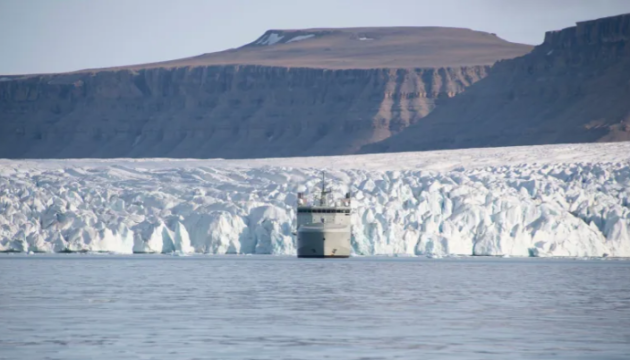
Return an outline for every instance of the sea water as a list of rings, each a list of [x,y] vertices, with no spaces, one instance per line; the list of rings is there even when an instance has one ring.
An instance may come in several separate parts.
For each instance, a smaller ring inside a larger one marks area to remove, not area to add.
[[[277,256],[200,256],[178,257],[162,255],[6,255],[0,255],[0,359],[406,359],[630,359],[630,261],[590,259],[447,258],[443,259],[376,257],[342,259],[300,259]]]

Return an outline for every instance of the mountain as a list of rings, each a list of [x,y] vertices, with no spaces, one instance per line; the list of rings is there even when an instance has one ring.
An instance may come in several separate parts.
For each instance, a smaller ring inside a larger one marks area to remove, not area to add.
[[[498,62],[484,79],[476,83],[463,93],[445,101],[432,113],[404,131],[381,142],[365,146],[360,152],[394,152],[418,150],[487,147],[542,144],[623,141],[630,140],[630,32],[630,14],[616,16],[578,23],[575,27],[546,33],[544,43],[525,56]]]
[[[508,42],[490,34],[465,28],[401,28],[318,29],[304,30],[270,30],[251,43],[237,49],[166,62],[107,69],[78,71],[73,73],[17,76],[0,76],[0,158],[153,157],[240,158],[354,153],[366,145],[381,141],[419,121],[447,99],[454,96],[485,77],[495,61],[525,55],[533,47]]]
[[[384,28],[361,28],[282,30],[269,30],[253,42],[240,48],[188,58],[165,62],[126,67],[130,69],[142,69],[158,67],[205,66],[214,65],[257,65],[283,67],[301,67],[323,69],[422,68],[436,68],[494,64],[497,60],[517,57],[530,51],[532,47],[528,45],[510,43],[492,34],[460,28],[428,27],[388,27]]]

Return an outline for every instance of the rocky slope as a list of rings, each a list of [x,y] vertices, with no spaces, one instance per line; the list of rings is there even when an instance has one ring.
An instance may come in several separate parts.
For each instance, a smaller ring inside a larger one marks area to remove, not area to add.
[[[546,34],[545,42],[523,57],[502,61],[495,65],[487,77],[473,86],[464,93],[446,101],[434,112],[402,133],[376,144],[366,146],[362,152],[408,151],[419,150],[521,145],[630,140],[630,45],[630,14],[577,23],[577,26]]]
[[[124,68],[51,75],[0,77],[0,157],[14,158],[141,157],[216,157],[235,158],[356,153],[362,146],[388,138],[430,113],[439,102],[463,91],[470,85],[485,77],[493,61],[521,55],[530,50],[528,46],[506,42],[490,34],[461,29],[419,28],[394,28],[390,29],[326,29],[298,31],[269,31],[251,44],[238,49],[165,63],[134,66]]]

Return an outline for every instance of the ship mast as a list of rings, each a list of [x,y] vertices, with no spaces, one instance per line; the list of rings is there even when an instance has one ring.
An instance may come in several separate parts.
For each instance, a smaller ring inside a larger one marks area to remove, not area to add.
[[[325,183],[325,171],[322,171],[322,187],[320,199],[320,206],[327,206],[327,200],[326,195],[330,193],[331,192],[330,190],[326,190]]]

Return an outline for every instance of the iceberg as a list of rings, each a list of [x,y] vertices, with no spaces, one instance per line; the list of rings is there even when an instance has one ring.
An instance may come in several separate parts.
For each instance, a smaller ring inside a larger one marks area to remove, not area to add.
[[[349,191],[354,194],[353,237],[352,242],[354,255],[402,255],[438,257],[465,255],[506,256],[630,257],[630,145],[617,143],[543,146],[496,149],[475,149],[435,152],[279,159],[237,160],[112,159],[108,160],[0,160],[0,252],[74,252],[204,254],[295,254],[295,205],[297,192],[315,189],[318,185],[321,170],[326,169],[330,187],[337,198]]]

